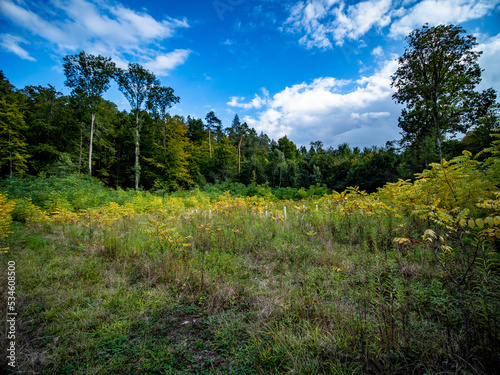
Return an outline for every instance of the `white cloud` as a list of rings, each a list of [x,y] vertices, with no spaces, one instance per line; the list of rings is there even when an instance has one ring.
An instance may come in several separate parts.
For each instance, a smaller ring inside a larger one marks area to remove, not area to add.
[[[329,49],[335,45],[342,46],[346,41],[353,40],[359,41],[359,47],[367,45],[361,38],[376,29],[381,30],[390,25],[389,33],[390,37],[398,37],[407,35],[413,30],[427,23],[433,25],[447,23],[459,24],[469,20],[481,18],[489,14],[500,4],[500,0],[433,0],[411,1],[373,0],[362,1],[352,4],[342,0],[307,0],[298,2],[290,8],[288,17],[281,30],[300,35],[299,43],[308,49],[314,48]],[[396,8],[398,3],[403,5]]]
[[[63,30],[59,28],[52,23],[48,22],[35,13],[25,9],[11,1],[7,0],[2,0],[0,3],[0,10],[3,15],[3,17],[8,18],[13,22],[34,34],[42,37],[51,42],[57,41],[60,44],[65,46],[71,42],[71,36]]]
[[[354,120],[376,119],[379,118],[390,117],[390,112],[368,112],[360,114],[360,113],[353,112],[352,114],[351,112],[351,118]]]
[[[376,1],[363,1],[353,5],[348,6],[344,13],[344,6],[334,9],[335,19],[333,23],[333,35],[338,45],[342,45],[346,38],[352,39],[356,39],[368,32],[373,26],[383,27],[389,25],[391,18],[389,14],[392,0],[380,0]]]
[[[391,25],[390,32],[390,36],[396,37],[407,35],[416,28],[418,28],[427,23],[432,26],[439,24],[459,24],[472,19],[477,19],[483,17],[491,12],[500,2],[499,0],[425,0],[417,3],[409,9],[400,9],[398,14],[404,14],[401,18],[397,20]]]
[[[372,53],[372,55],[379,57],[383,55],[383,50],[381,46],[377,46],[377,47],[373,49],[371,53]]]
[[[498,92],[500,92],[500,71],[498,68],[498,63],[500,56],[500,34],[495,35],[497,36],[490,37],[479,43],[479,44],[475,49],[483,52],[478,61],[481,68],[485,70],[482,75],[483,82],[479,85],[479,89],[484,89],[492,87]],[[478,38],[484,39],[480,35]]]
[[[327,0],[309,0],[305,3],[299,2],[291,8],[290,15],[286,21],[284,30],[294,33],[305,34],[300,38],[299,43],[309,49],[315,47],[326,49],[332,48],[332,40],[338,45],[343,45],[346,39],[356,39],[365,34],[374,27],[383,27],[388,25],[391,21],[390,10],[392,0],[382,0],[362,1],[356,4],[346,6],[343,1]]]
[[[160,76],[164,76],[168,75],[169,71],[174,69],[178,66],[183,64],[187,59],[191,51],[183,49],[177,49],[165,55],[156,56],[156,58],[148,62],[144,63],[144,67],[154,72]]]
[[[269,102],[269,92],[264,88],[262,88],[263,97],[259,96],[260,95],[255,94],[254,98],[249,102],[245,103],[241,103],[247,98],[241,97],[233,96],[229,102],[226,104],[232,107],[242,108],[246,110],[253,109],[260,109]]]
[[[302,145],[306,145],[313,140],[321,140],[326,144],[347,142],[353,145],[383,145],[387,140],[399,138],[397,124],[400,109],[393,102],[390,76],[397,68],[397,61],[388,59],[372,76],[365,76],[355,81],[338,80],[332,77],[319,78],[310,83],[302,83],[288,87],[269,98],[262,110],[255,116],[245,116],[244,120],[259,132],[264,131],[272,138],[277,139],[286,135],[295,142]],[[230,103],[238,105],[240,98],[232,98]],[[358,138],[348,138],[355,133]]]
[[[158,43],[174,35],[177,29],[190,27],[186,19],[175,19],[169,18],[159,21],[146,13],[133,10],[118,3],[108,3],[97,0],[54,0],[43,7],[32,4],[10,0],[0,0],[0,13],[14,24],[35,35],[44,39],[53,45],[59,55],[84,50],[89,53],[111,56],[120,64],[125,60],[125,55],[148,62],[159,69],[158,74],[165,74],[169,66],[175,67],[186,55],[186,50],[177,50],[166,54],[158,50]],[[156,46],[155,50],[148,48],[152,43]]]
[[[20,37],[8,34],[0,34],[0,46],[6,50],[11,52],[19,56],[20,58],[31,61],[36,61],[36,59],[31,56],[28,52],[19,45],[21,43],[25,44],[29,43],[26,40]]]
[[[241,103],[240,101],[246,100],[245,99],[245,97],[239,97],[235,96],[231,97],[231,99],[227,104],[232,107],[234,107],[241,108],[246,110],[251,109],[259,109],[264,105],[266,104],[266,100],[262,98],[256,94],[253,100],[247,103]]]

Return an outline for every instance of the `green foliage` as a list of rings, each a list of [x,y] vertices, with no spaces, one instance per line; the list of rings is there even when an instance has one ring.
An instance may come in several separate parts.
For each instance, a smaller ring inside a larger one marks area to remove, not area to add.
[[[92,111],[101,99],[102,94],[108,90],[110,81],[115,73],[115,65],[110,59],[99,55],[97,56],[87,54],[83,51],[78,54],[65,56],[63,65],[66,78],[65,85],[72,89],[74,94],[79,95],[83,95],[89,102]]]
[[[168,191],[173,191],[188,187],[194,183],[188,169],[189,157],[189,142],[187,136],[187,127],[183,118],[177,115],[173,117],[166,115],[161,126],[157,130],[154,134],[156,139],[153,143],[155,147],[155,151],[150,158],[144,158],[150,163],[159,171],[158,176],[155,182],[155,187]]]
[[[428,128],[413,146],[399,154],[389,142],[384,148],[351,148],[346,144],[324,150],[320,140],[299,150],[286,136],[275,142],[242,124],[236,116],[227,136],[214,112],[207,114],[206,121],[167,115],[166,110],[174,99],[170,88],[149,96],[149,114],[141,110],[146,99],[158,82],[139,66],[133,64],[118,76],[122,90],[131,100],[132,114],[120,113],[114,104],[99,100],[95,114],[95,173],[100,179],[83,178],[69,172],[83,169],[81,159],[87,139],[82,125],[90,119],[78,104],[82,97],[63,98],[54,88],[28,87],[20,94],[1,76],[0,91],[25,119],[28,131],[49,133],[39,149],[30,144],[37,160],[30,167],[41,175],[0,181],[0,235],[23,277],[17,281],[19,325],[19,372],[82,373],[316,373],[443,373],[494,373],[500,358],[499,240],[500,236],[500,139],[474,158],[462,145],[478,147],[486,142],[485,132],[498,126],[493,91],[464,98],[475,102],[473,113],[457,122],[446,123],[439,131],[454,131],[477,120],[479,127],[463,142],[444,141],[442,149],[451,159],[432,164],[435,136]],[[147,188],[156,184],[156,193],[108,188],[104,185],[138,187],[139,147],[146,161],[142,177]],[[428,27],[410,34],[416,44],[422,36],[445,47],[455,42],[427,35]],[[459,40],[461,29],[443,27],[438,30],[448,32]],[[447,85],[440,92],[444,104],[451,104]],[[472,75],[475,70],[475,52],[468,56]],[[0,284],[7,285],[6,273],[1,273]],[[444,116],[460,110],[447,107]],[[196,184],[195,189],[170,191]],[[0,357],[0,367],[5,367],[5,357]],[[51,134],[62,134],[60,143]],[[469,37],[465,50],[475,42]],[[409,113],[405,121],[418,118]]]
[[[426,24],[420,29],[415,30],[406,37],[408,47],[403,55],[399,59],[399,67],[392,77],[392,85],[396,90],[393,98],[399,103],[404,104],[408,107],[403,110],[398,124],[403,130],[404,142],[413,143],[429,136],[435,140],[440,160],[442,157],[441,138],[449,132],[460,132],[465,133],[470,126],[470,117],[471,109],[476,102],[477,93],[473,91],[475,86],[481,81],[481,70],[477,62],[481,53],[474,50],[477,43],[473,35],[462,36],[465,32],[460,26],[444,25],[430,27]],[[473,126],[478,119],[472,119]]]
[[[24,96],[23,114],[29,130],[26,134],[26,142],[28,146],[28,152],[31,156],[28,165],[30,174],[36,175],[48,171],[61,161],[68,165],[67,157],[75,157],[76,144],[80,134],[76,120],[76,114],[69,98],[65,97],[52,86],[47,87],[37,86],[27,86],[21,91]]]
[[[10,227],[12,220],[11,212],[12,212],[16,204],[12,201],[8,201],[4,195],[0,193],[0,239],[2,240],[8,237]],[[6,249],[0,249],[0,252],[2,252]]]
[[[151,93],[152,88],[159,86],[159,81],[154,74],[150,72],[137,63],[129,63],[127,71],[117,70],[115,77],[120,90],[129,102],[132,111],[135,115],[135,131],[133,135],[135,146],[135,161],[134,166],[135,182],[134,186],[136,191],[139,189],[139,183],[141,171],[139,158],[141,126],[140,125],[141,111]],[[170,96],[171,92],[168,89],[164,92],[167,96],[163,98],[165,101],[161,99],[161,93],[158,91],[158,96],[154,101],[151,96],[151,106],[155,108],[162,107],[161,111],[164,112],[167,106],[174,98]]]
[[[469,153],[432,166],[413,181],[398,181],[370,194],[355,186],[337,194],[318,184],[308,190],[227,183],[156,196],[149,193],[114,191],[89,180],[48,178],[5,181],[2,189],[17,199],[21,214],[33,216],[33,203],[21,197],[31,195],[50,210],[43,227],[30,218],[24,227],[12,226],[17,233],[6,239],[22,273],[32,275],[18,285],[25,297],[19,310],[30,324],[20,328],[22,337],[50,337],[22,343],[28,351],[47,353],[36,371],[81,372],[97,370],[115,372],[163,371],[167,373],[271,373],[275,372],[318,373],[368,372],[395,373],[407,371],[452,372],[461,367],[466,371],[493,372],[499,359],[500,307],[498,303],[499,257],[493,242],[500,224],[498,192],[494,172],[497,143],[483,163],[473,159]],[[68,332],[79,340],[64,340]],[[295,203],[276,198],[303,199]]]
[[[103,93],[109,89],[111,78],[115,75],[116,67],[110,58],[100,56],[88,55],[83,51],[78,54],[65,56],[64,60],[65,62],[63,66],[66,77],[65,85],[72,89],[73,96],[82,98],[82,103],[88,105],[91,115],[91,121],[89,143],[89,156],[88,160],[89,175],[92,175],[92,156],[94,129],[95,114]]]
[[[213,156],[211,162],[212,172],[215,179],[221,181],[230,180],[228,181],[234,180],[237,175],[237,171],[238,159],[237,150],[231,145],[230,140],[224,136],[219,139],[214,148]]]
[[[28,128],[24,120],[20,109],[18,105],[14,103],[8,103],[4,98],[0,98],[0,168],[7,170],[11,179],[14,171],[23,176],[27,170],[27,159],[29,156],[27,153],[27,145],[24,134]]]
[[[83,178],[76,175],[71,175],[64,178],[55,177],[55,176],[44,179],[32,177],[28,177],[23,179],[14,179],[10,181],[2,181],[0,188],[11,199],[23,199],[28,198],[35,205],[42,209],[46,210],[58,202],[72,210],[96,207],[112,202],[123,204],[130,198],[136,196],[132,192],[128,192],[106,188],[101,183]]]

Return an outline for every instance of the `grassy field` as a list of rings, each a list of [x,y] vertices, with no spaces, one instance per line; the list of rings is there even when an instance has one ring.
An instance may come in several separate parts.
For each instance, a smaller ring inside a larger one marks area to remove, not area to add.
[[[4,235],[2,241],[0,285],[8,285],[7,262],[16,262],[16,368],[11,368],[3,352],[0,367],[8,373],[89,374],[341,374],[372,373],[430,374],[445,373],[498,373],[500,360],[500,262],[498,240],[500,236],[500,197],[498,193],[498,162],[486,169],[466,156],[434,167],[412,182],[398,182],[369,195],[354,189],[299,201],[280,201],[270,196],[238,197],[194,191],[163,197],[141,192],[115,191],[80,179],[36,180],[5,183],[0,201]],[[1,293],[0,307],[4,317],[9,295]],[[0,346],[7,347],[8,339],[2,334]]]

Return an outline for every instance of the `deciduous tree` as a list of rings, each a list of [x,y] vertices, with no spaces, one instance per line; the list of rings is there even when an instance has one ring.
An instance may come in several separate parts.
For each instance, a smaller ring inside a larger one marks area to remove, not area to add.
[[[136,126],[134,137],[135,145],[135,163],[134,167],[135,173],[135,190],[138,190],[139,186],[140,174],[139,151],[140,143],[140,121],[141,115],[140,113],[144,106],[150,92],[155,86],[159,86],[160,82],[153,73],[150,72],[137,63],[129,63],[127,70],[117,70],[116,79],[120,90],[129,102],[132,112],[135,114]]]
[[[419,29],[415,30],[406,37],[408,46],[404,54],[398,60],[399,66],[392,78],[392,85],[396,90],[393,96],[397,103],[406,105],[399,119],[399,126],[403,131],[403,141],[409,143],[421,140],[428,136],[432,136],[435,140],[439,157],[442,159],[441,140],[447,133],[466,132],[470,124],[467,117],[475,103],[477,94],[474,89],[481,79],[481,70],[477,61],[481,53],[473,49],[477,44],[475,37],[471,35],[464,36],[465,32],[461,26],[441,25],[433,27],[426,25]]]
[[[166,132],[165,128],[166,124],[166,118],[168,113],[168,109],[171,108],[172,104],[180,102],[178,101],[181,99],[173,94],[174,90],[169,87],[165,87],[155,86],[150,90],[146,104],[147,108],[153,113],[154,117],[159,118],[162,124],[163,130],[162,132],[163,136],[163,147],[166,148],[166,138],[165,136]]]
[[[22,175],[27,171],[27,161],[28,155],[26,150],[27,146],[23,133],[28,129],[24,121],[22,112],[16,103],[9,103],[3,97],[0,101],[0,168],[4,165],[8,165],[9,175],[11,179],[14,171]]]
[[[114,63],[108,57],[90,55],[83,51],[78,54],[64,57],[64,71],[66,78],[65,85],[72,89],[72,94],[83,96],[86,100],[84,101],[88,104],[91,114],[91,122],[89,148],[89,174],[92,175],[92,153],[95,116],[98,105],[104,92],[108,90],[110,86],[110,81],[115,73],[116,68]]]

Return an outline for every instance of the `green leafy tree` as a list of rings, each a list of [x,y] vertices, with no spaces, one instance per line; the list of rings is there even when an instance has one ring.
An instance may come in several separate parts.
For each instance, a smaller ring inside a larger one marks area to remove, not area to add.
[[[206,139],[206,130],[205,132],[203,121],[200,119],[188,116],[187,118],[188,128],[188,136],[191,142],[198,145],[202,143],[202,141]]]
[[[246,136],[250,131],[246,123],[241,123],[237,114],[236,113],[232,123],[231,129],[229,127],[228,134],[229,132],[229,137],[233,143],[237,147],[238,159],[238,177],[241,173],[241,156],[242,152],[241,150],[243,141]]]
[[[247,159],[246,163],[243,164],[242,171],[242,176],[241,181],[247,184],[254,182],[258,184],[263,184],[269,181],[266,172],[269,163],[268,156],[268,150],[264,148],[257,148],[253,154]]]
[[[214,111],[210,111],[206,116],[205,121],[206,119],[209,136],[209,140],[208,138],[209,144],[209,148],[210,158],[212,158],[211,134],[214,129],[215,129],[216,133],[220,132],[221,127],[222,123],[220,119],[216,117]]]
[[[283,152],[284,156],[287,160],[289,159],[294,160],[298,157],[299,153],[299,152],[296,146],[293,142],[289,140],[287,136],[285,134],[285,136],[279,139],[278,142],[278,149],[282,152]]]
[[[128,123],[129,119],[126,113],[119,111],[115,103],[103,99],[96,114],[96,140],[94,148],[95,159],[94,170],[97,177],[108,185],[116,185],[119,178],[116,173],[119,152],[121,148],[131,148],[122,145],[120,138],[120,133],[121,127]],[[130,126],[126,129],[130,131]],[[130,135],[126,138],[130,139]]]
[[[322,174],[320,169],[317,165],[313,165],[312,184],[315,185],[319,185],[323,183],[323,179]]]
[[[49,170],[63,158],[66,162],[72,156],[77,159],[78,144],[83,137],[76,120],[77,116],[88,111],[75,111],[72,105],[70,97],[64,96],[51,85],[47,87],[39,86],[27,86],[21,91],[25,98],[23,106],[25,121],[30,130],[26,133],[26,141],[28,145],[28,152],[31,156],[29,162],[29,173],[38,174]]]
[[[8,165],[8,172],[11,179],[14,171],[22,175],[27,171],[27,159],[29,156],[27,150],[27,144],[25,141],[25,134],[27,130],[21,106],[24,100],[24,95],[18,91],[13,86],[0,69],[0,169]]]
[[[214,175],[222,181],[227,180],[232,180],[235,176],[236,169],[235,166],[237,162],[237,155],[236,151],[234,147],[231,143],[228,137],[223,136],[218,141],[214,150],[214,157],[212,160],[212,164]]]
[[[187,125],[183,117],[177,115],[173,116],[166,114],[163,123],[165,125],[155,131],[160,133],[161,142],[153,141],[156,151],[151,158],[145,158],[159,172],[159,176],[155,182],[155,186],[168,191],[182,188],[186,188],[194,182],[190,175],[189,166],[189,139],[187,135]]]
[[[8,164],[9,175],[11,179],[14,171],[22,175],[27,171],[27,158],[29,157],[27,153],[27,145],[23,134],[27,129],[20,107],[15,103],[8,103],[6,99],[0,98],[0,168]]]
[[[89,175],[92,175],[92,153],[95,116],[98,105],[104,92],[109,89],[111,79],[115,73],[116,69],[115,64],[108,57],[90,55],[83,51],[78,54],[65,56],[63,65],[66,78],[65,85],[72,89],[72,94],[83,97],[91,112],[91,121],[89,147]]]
[[[139,186],[140,174],[139,151],[140,147],[140,135],[141,125],[140,127],[141,112],[151,91],[155,86],[159,86],[160,82],[153,73],[150,72],[137,63],[129,63],[127,70],[117,70],[116,79],[120,90],[129,102],[132,111],[135,115],[135,132],[134,136],[135,146],[135,162],[134,166],[135,174],[135,190],[138,190]]]
[[[477,112],[470,115],[479,118],[479,125],[472,130],[463,138],[462,143],[467,150],[475,154],[490,146],[495,139],[495,138],[490,135],[496,130],[500,128],[500,105],[496,101],[496,92],[492,89],[487,89],[482,92],[478,99]],[[485,158],[487,155],[481,155],[481,158]]]
[[[287,167],[287,162],[284,153],[277,148],[276,148],[269,154],[268,173],[270,177],[269,180],[271,181],[273,186],[278,187],[282,186],[284,170],[285,172]]]
[[[481,79],[481,70],[477,61],[481,53],[474,50],[477,43],[475,37],[471,35],[464,36],[465,31],[459,26],[443,25],[432,27],[426,25],[419,29],[415,30],[406,37],[408,46],[404,54],[398,60],[399,66],[392,78],[392,85],[396,90],[393,96],[397,103],[406,105],[401,114],[399,125],[403,131],[403,142],[412,143],[432,135],[436,144],[439,158],[442,159],[441,140],[447,133],[466,132],[470,124],[469,114],[476,101],[477,94],[474,89]]]
[[[180,98],[173,94],[174,90],[169,87],[154,86],[150,91],[148,97],[146,104],[147,108],[153,113],[154,117],[157,117],[161,121],[163,128],[162,132],[163,136],[163,147],[166,148],[166,122],[169,108],[175,103],[179,102]]]

